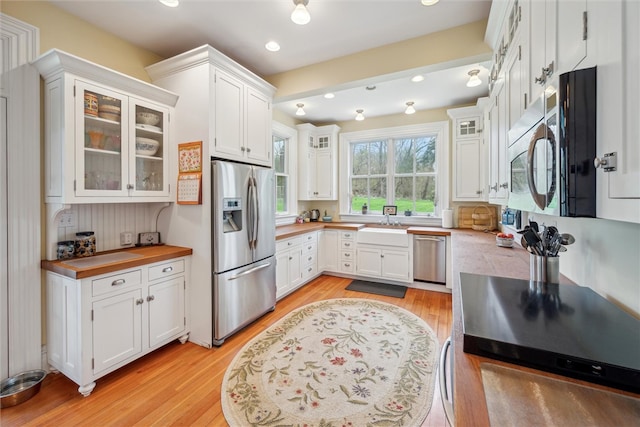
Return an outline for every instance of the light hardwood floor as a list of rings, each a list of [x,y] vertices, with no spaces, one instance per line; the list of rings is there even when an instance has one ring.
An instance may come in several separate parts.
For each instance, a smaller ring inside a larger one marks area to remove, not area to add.
[[[40,393],[25,403],[0,410],[0,423],[3,427],[32,425],[77,426],[227,426],[220,404],[221,385],[225,370],[235,355],[247,341],[292,310],[318,300],[337,298],[370,298],[397,305],[414,313],[426,321],[436,334],[441,345],[450,334],[452,321],[451,294],[419,290],[410,288],[403,299],[344,290],[351,280],[329,276],[321,276],[278,302],[275,309],[230,338],[219,348],[207,349],[191,343],[181,345],[176,341],[98,380],[96,388],[89,397],[84,398],[77,391],[77,385],[61,374],[49,374],[43,383]],[[447,426],[437,384],[431,411],[423,426]]]

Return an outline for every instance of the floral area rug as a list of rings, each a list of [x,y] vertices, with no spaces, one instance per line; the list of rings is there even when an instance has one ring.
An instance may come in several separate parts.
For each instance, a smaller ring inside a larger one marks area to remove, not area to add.
[[[394,305],[367,299],[335,299],[316,302],[297,309],[251,340],[236,356],[226,372],[222,385],[222,406],[225,419],[232,426],[419,426],[430,411],[434,389],[438,343],[435,334],[425,322],[414,314]]]

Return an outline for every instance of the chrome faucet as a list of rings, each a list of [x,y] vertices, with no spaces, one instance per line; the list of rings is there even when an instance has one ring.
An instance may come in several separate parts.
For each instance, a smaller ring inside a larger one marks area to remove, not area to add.
[[[390,225],[389,215],[387,212],[385,215],[386,220],[385,225]]]

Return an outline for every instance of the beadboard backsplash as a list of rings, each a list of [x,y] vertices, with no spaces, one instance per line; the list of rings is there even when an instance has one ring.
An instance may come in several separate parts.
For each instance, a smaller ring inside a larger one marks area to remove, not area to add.
[[[137,235],[141,232],[156,231],[156,219],[159,212],[166,204],[160,203],[128,203],[124,204],[99,204],[71,205],[70,209],[64,210],[57,215],[53,226],[58,228],[58,241],[75,240],[75,233],[83,231],[94,231],[96,238],[96,248],[98,252],[122,248],[126,246],[120,245],[120,232],[133,232],[133,242],[137,243]],[[61,214],[71,213],[75,220],[75,226],[69,227],[60,227],[60,221]]]

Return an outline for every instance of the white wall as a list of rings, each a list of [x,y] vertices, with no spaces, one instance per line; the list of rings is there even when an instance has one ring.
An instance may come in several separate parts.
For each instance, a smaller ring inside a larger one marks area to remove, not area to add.
[[[634,315],[640,318],[640,224],[629,223],[602,219],[582,218],[566,218],[534,214],[534,218],[539,224],[555,225],[561,233],[571,233],[577,241],[572,245],[567,246],[568,251],[560,254],[560,272],[578,285],[587,286]]]

